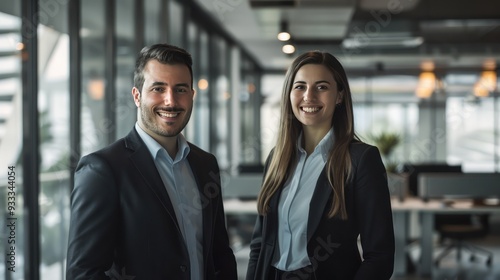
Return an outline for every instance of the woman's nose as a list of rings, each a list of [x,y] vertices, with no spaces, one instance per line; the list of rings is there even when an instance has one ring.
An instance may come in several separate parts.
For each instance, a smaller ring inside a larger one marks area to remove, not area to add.
[[[309,88],[304,91],[303,100],[305,101],[309,101],[313,100],[314,96],[314,90],[313,88]]]

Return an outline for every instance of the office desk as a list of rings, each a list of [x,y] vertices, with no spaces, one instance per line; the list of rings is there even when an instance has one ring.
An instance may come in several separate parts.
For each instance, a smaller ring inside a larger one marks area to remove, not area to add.
[[[434,217],[435,214],[467,214],[500,213],[500,207],[488,206],[476,206],[469,200],[454,200],[453,206],[444,206],[441,200],[432,200],[425,202],[417,198],[407,198],[402,202],[396,199],[391,200],[392,205],[394,222],[396,244],[395,263],[395,268],[394,273],[397,275],[402,275],[406,273],[406,243],[408,238],[409,218],[412,212],[417,213],[421,218],[421,232],[420,236],[421,256],[418,266],[418,273],[423,276],[431,276],[433,260],[433,249]]]
[[[423,276],[430,276],[432,272],[433,254],[434,214],[455,214],[488,213],[500,213],[500,207],[484,206],[481,207],[473,206],[472,202],[467,200],[456,200],[452,207],[445,207],[441,200],[432,200],[425,202],[417,198],[407,198],[402,202],[395,198],[391,200],[393,216],[395,239],[395,260],[394,275],[404,275],[407,273],[406,262],[406,248],[409,235],[409,221],[411,213],[415,213],[421,217],[420,234],[421,258],[418,268],[418,273]],[[228,199],[224,201],[225,212],[229,215],[242,214],[257,214],[256,201],[240,201],[236,199]]]

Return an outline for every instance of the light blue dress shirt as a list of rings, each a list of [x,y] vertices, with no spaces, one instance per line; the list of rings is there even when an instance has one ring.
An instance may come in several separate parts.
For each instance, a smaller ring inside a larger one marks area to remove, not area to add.
[[[202,206],[198,187],[187,158],[190,148],[186,140],[182,134],[177,135],[178,149],[175,159],[172,159],[165,149],[149,135],[136,123],[135,128],[139,135],[146,145],[152,156],[157,169],[164,184],[174,209],[179,226],[189,253],[190,265],[191,279],[203,279],[203,248],[202,243],[203,239],[202,232]]]
[[[309,156],[301,146],[303,134],[299,136],[297,148],[298,152],[298,160],[293,172],[285,184],[280,197],[278,209],[279,222],[278,223],[278,247],[273,257],[273,266],[278,269],[284,271],[290,271],[299,269],[307,266],[311,264],[307,252],[307,226],[309,211],[309,206],[319,177],[328,159],[330,149],[333,145],[332,137],[333,131],[333,127],[324,137]]]

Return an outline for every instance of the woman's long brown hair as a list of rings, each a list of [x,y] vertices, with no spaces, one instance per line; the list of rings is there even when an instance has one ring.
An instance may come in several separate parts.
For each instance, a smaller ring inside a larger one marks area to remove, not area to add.
[[[277,142],[266,171],[261,190],[258,197],[258,210],[261,215],[267,214],[270,200],[273,195],[288,179],[292,165],[296,163],[297,151],[297,142],[302,126],[293,114],[290,99],[291,88],[297,71],[306,64],[316,64],[323,65],[331,71],[337,84],[337,88],[342,97],[342,102],[336,107],[333,117],[332,124],[334,131],[334,144],[330,152],[326,167],[328,180],[333,190],[333,198],[331,208],[329,212],[329,217],[339,216],[343,220],[347,219],[344,190],[347,181],[350,177],[351,171],[351,160],[348,146],[354,141],[359,141],[354,131],[352,100],[350,89],[345,71],[339,61],[329,53],[317,51],[312,51],[303,54],[296,58],[286,73],[282,94],[281,118]]]

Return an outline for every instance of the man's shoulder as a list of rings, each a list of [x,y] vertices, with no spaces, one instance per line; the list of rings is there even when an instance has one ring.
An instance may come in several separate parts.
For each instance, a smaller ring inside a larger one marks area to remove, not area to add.
[[[188,143],[190,150],[190,154],[191,154],[198,157],[212,158],[216,158],[215,157],[212,153],[206,151],[201,148],[190,142],[188,142]]]
[[[142,142],[140,138],[134,128],[133,128],[128,135],[118,139],[112,143],[108,145],[93,152],[92,154],[100,155],[105,157],[110,156],[125,155],[124,150],[136,150],[140,147]]]
[[[121,154],[123,154],[123,150],[126,148],[125,143],[125,138],[121,138],[107,146],[97,150],[90,154],[93,154],[98,155],[104,157],[115,156]]]

